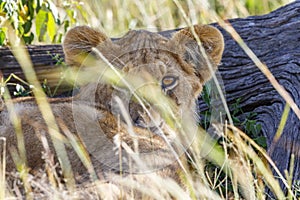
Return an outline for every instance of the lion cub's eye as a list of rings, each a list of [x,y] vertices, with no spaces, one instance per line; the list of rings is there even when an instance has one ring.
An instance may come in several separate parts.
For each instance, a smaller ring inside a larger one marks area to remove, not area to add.
[[[161,82],[161,86],[163,91],[166,92],[171,90],[175,88],[178,84],[178,80],[179,78],[174,76],[168,75],[164,77],[163,78]]]

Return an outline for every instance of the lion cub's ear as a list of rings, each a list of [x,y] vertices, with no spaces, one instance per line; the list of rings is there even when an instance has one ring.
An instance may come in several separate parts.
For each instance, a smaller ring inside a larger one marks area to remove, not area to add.
[[[200,77],[201,83],[204,83],[211,78],[211,75],[204,59],[204,57],[201,53],[194,36],[190,28],[185,28],[176,33],[171,40],[178,45],[183,47],[183,52],[182,52],[184,60],[189,63],[193,65],[195,73]],[[194,27],[196,35],[198,36],[208,56],[214,70],[216,70],[221,60],[224,48],[224,41],[223,36],[219,30],[209,25],[195,25]]]
[[[96,47],[103,43],[103,42],[107,41],[111,42],[110,38],[105,35],[105,34],[87,26],[78,26],[74,28],[70,30],[69,30],[65,37],[63,44],[63,48],[65,56],[66,63],[70,65],[76,65],[81,64],[80,60],[81,60],[88,55],[87,54],[91,53],[92,49],[92,47]]]

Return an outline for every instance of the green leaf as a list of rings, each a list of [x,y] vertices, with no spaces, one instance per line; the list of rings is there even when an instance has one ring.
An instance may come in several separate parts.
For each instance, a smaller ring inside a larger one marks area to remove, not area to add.
[[[31,22],[34,17],[36,11],[39,11],[37,10],[35,11],[36,6],[37,6],[35,1],[34,1],[30,3],[27,3],[28,11],[28,15]]]
[[[254,141],[260,146],[266,149],[267,145],[267,142],[265,137],[261,136],[261,137],[254,138]]]
[[[56,40],[57,43],[62,43],[62,40],[63,34],[61,33],[60,32]]]
[[[48,16],[47,31],[51,41],[54,41],[54,38],[56,34],[56,25],[55,20],[51,12],[48,12]]]
[[[25,34],[30,32],[31,27],[32,25],[32,21],[28,21],[23,24],[24,32]]]
[[[70,24],[69,20],[66,20],[64,23],[64,30],[66,33],[68,29],[70,25]]]
[[[34,38],[34,34],[32,32],[29,34],[23,35],[23,39],[25,43],[26,44],[31,44]]]
[[[6,35],[4,31],[0,28],[0,45],[4,45],[6,37]]]
[[[43,40],[46,29],[46,25],[48,14],[48,12],[42,9],[41,8],[36,16],[36,33],[39,39],[39,40]]]
[[[76,23],[76,19],[74,17],[75,13],[74,15],[74,10],[68,9],[67,8],[67,12],[66,10],[68,16],[70,19],[71,24],[75,24]]]
[[[23,26],[20,25],[17,30],[18,30],[18,34],[21,35],[25,34],[24,33],[24,29]]]
[[[236,125],[239,125],[241,122],[239,118],[234,116],[232,116],[233,123]]]

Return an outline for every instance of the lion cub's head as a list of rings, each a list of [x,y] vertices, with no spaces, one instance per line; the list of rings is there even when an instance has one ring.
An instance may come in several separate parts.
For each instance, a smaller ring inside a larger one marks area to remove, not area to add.
[[[207,25],[197,25],[193,27],[200,41],[207,56],[203,55],[191,30],[186,28],[175,33],[170,39],[166,38],[159,34],[142,30],[134,31],[130,31],[124,36],[117,40],[112,40],[103,33],[95,30],[86,26],[75,27],[67,33],[63,46],[66,58],[66,61],[69,65],[78,66],[82,65],[82,56],[91,55],[97,59],[101,59],[95,50],[100,52],[111,64],[124,74],[128,74],[131,78],[140,77],[146,81],[140,87],[149,84],[158,85],[163,93],[172,100],[182,114],[188,109],[194,111],[196,98],[202,90],[202,88],[206,81],[210,79],[212,75],[208,67],[209,62],[214,72],[220,62],[224,47],[223,35],[214,27]],[[109,85],[97,80],[96,87],[94,82],[82,88],[78,96],[82,99],[90,99],[91,95],[95,95],[95,100],[104,107],[111,109],[112,103],[111,99],[116,87]],[[128,104],[128,110],[134,123],[145,126],[151,126],[149,121],[146,125],[147,118],[144,111],[145,107],[141,106],[136,99],[132,98]]]

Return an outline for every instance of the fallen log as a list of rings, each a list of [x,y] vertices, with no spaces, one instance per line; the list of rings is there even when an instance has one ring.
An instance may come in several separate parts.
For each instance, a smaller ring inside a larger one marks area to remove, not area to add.
[[[286,103],[259,69],[255,65],[236,42],[225,31],[220,28],[225,38],[226,43],[225,52],[222,60],[222,64],[219,69],[225,88],[228,105],[234,103],[235,99],[241,97],[240,105],[244,111],[257,113],[256,119],[262,126],[262,133],[267,139],[268,152],[283,174],[284,170],[289,169],[291,154],[295,154],[294,171],[294,180],[300,180],[300,121],[292,110],[289,115],[281,137],[276,140],[275,135],[279,125],[284,108]],[[245,42],[260,60],[265,63],[275,77],[291,96],[298,106],[300,106],[300,92],[299,94],[300,83],[300,2],[296,1],[275,11],[263,16],[254,16],[243,19],[234,19],[229,21]]]

